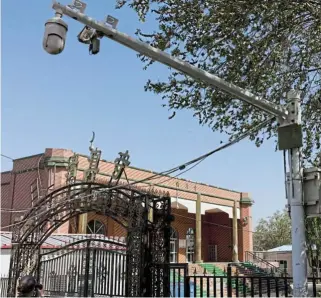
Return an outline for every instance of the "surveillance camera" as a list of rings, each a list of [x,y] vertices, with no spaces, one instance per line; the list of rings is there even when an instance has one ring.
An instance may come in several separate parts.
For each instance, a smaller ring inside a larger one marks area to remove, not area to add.
[[[43,49],[50,54],[55,55],[61,53],[64,49],[65,44],[66,40],[66,36],[68,29],[68,25],[62,20],[61,16],[57,15],[53,18],[48,20],[45,25],[45,32],[43,42]]]
[[[85,26],[82,30],[78,35],[78,38],[79,42],[86,44],[90,44],[92,39],[93,38],[95,34],[95,30],[88,26]]]

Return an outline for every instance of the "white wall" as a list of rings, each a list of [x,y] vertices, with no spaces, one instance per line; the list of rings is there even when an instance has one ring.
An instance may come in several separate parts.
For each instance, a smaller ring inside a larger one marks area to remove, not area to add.
[[[12,249],[1,249],[0,256],[0,262],[1,266],[0,267],[0,274],[5,276],[8,275],[9,271],[10,264],[11,250]]]

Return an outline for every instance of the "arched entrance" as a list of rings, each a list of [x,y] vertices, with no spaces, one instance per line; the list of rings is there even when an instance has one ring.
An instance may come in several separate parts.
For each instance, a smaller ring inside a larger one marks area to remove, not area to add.
[[[169,255],[170,223],[172,219],[170,212],[170,196],[162,197],[152,193],[143,192],[137,188],[120,185],[114,186],[107,186],[102,184],[85,182],[67,185],[52,192],[43,198],[23,217],[17,220],[12,238],[12,253],[9,277],[8,296],[15,296],[15,291],[18,278],[23,275],[32,274],[37,276],[41,275],[40,268],[41,245],[59,226],[78,215],[90,212],[94,212],[110,217],[121,225],[127,230],[126,247],[126,264],[125,293],[127,297],[152,296],[169,296]],[[70,267],[70,275],[74,271]]]

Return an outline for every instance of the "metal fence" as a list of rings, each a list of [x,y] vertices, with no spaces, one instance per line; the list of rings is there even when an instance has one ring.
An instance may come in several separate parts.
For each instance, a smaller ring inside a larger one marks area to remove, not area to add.
[[[70,297],[79,296],[86,297],[103,296],[116,297],[114,296],[125,297],[126,271],[126,255],[125,244],[121,243],[117,243],[107,240],[96,241],[90,240],[80,241],[80,247],[73,245],[73,249],[67,248],[48,252],[41,255],[40,270],[40,281],[44,287],[45,296],[56,297],[66,296]],[[97,242],[99,246],[94,245]]]
[[[8,283],[9,278],[6,276],[1,276],[0,283],[0,297],[7,297]]]
[[[255,297],[292,297],[293,291],[293,278],[285,276],[284,277],[267,275],[266,276],[236,275],[232,275],[231,265],[229,266],[226,275],[205,274],[199,275],[188,275],[188,264],[171,264],[170,273],[171,280],[170,283],[171,297]],[[312,277],[308,279],[308,297],[321,297],[321,278]]]
[[[213,274],[193,275],[188,275],[188,264],[170,264],[170,285],[171,297],[260,297],[292,297],[292,289],[293,277],[255,276],[240,276],[232,275],[232,270],[228,266],[227,274],[223,276]],[[312,277],[308,279],[308,297],[321,297],[321,278]],[[108,280],[98,285],[104,289],[94,290],[90,294],[93,296],[117,296],[117,288],[107,286]],[[8,277],[5,276],[0,279],[0,297],[7,297]],[[68,292],[68,289],[59,290],[59,294],[63,296],[77,296],[80,294],[75,291]],[[57,294],[53,289],[47,290],[47,296],[56,296]],[[112,285],[115,283],[109,283]]]

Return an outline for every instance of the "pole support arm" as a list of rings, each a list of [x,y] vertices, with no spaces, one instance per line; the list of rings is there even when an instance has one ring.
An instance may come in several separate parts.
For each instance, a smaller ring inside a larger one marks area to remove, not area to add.
[[[108,26],[102,22],[99,22],[78,11],[53,0],[53,9],[62,13],[104,34],[108,38],[113,40],[139,53],[179,71],[195,79],[197,79],[223,91],[235,97],[235,99],[239,99],[268,113],[283,119],[287,117],[287,110],[281,106],[279,106],[267,100],[222,79],[210,73],[196,67],[180,59],[173,57],[165,52],[151,46],[146,43],[142,42],[116,30]]]

